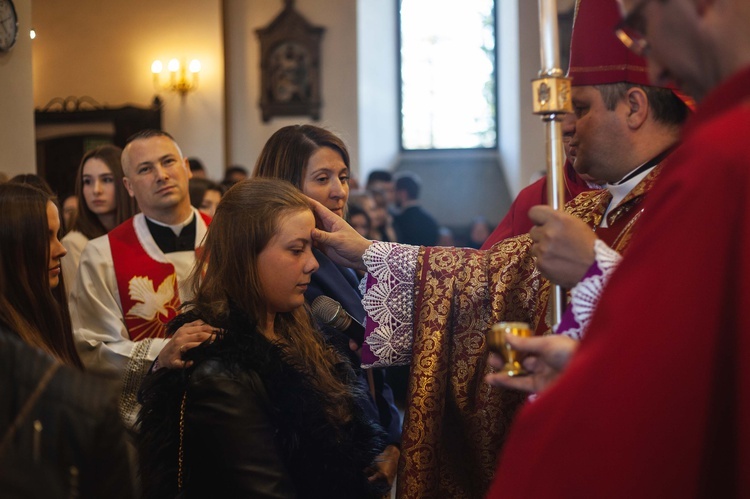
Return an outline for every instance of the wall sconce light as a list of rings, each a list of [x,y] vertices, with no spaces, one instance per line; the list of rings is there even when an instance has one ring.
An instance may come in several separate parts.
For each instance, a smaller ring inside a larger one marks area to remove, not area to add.
[[[187,67],[176,59],[171,59],[167,65],[169,76],[168,82],[162,82],[163,65],[161,61],[155,60],[152,64],[151,69],[153,76],[153,81],[155,88],[159,91],[163,90],[177,92],[183,97],[189,92],[193,91],[197,88],[198,82],[198,76],[201,69],[200,61],[196,59],[192,60]]]

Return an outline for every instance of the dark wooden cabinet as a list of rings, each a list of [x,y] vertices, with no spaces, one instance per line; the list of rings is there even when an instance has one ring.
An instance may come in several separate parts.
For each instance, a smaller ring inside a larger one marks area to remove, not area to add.
[[[145,128],[161,129],[161,102],[157,97],[150,107],[141,108],[133,106],[113,107],[105,107],[88,98],[69,98],[65,99],[54,99],[44,108],[35,111],[37,165],[37,174],[44,178],[60,197],[74,193],[75,174],[84,153],[92,148],[105,144],[112,144],[123,147],[128,137]]]

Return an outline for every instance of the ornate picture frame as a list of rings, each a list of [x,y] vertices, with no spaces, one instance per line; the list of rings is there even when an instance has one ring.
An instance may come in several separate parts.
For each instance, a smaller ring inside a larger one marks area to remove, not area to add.
[[[274,116],[310,116],[315,120],[320,120],[321,102],[320,61],[320,47],[325,28],[311,25],[303,16],[294,9],[294,0],[284,0],[285,8],[268,26],[255,30],[260,43],[261,61],[261,95],[260,104],[263,122],[267,122]]]

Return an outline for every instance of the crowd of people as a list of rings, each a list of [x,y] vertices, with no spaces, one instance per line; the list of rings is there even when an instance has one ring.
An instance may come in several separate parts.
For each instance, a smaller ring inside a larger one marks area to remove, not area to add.
[[[545,179],[526,188],[488,240],[486,221],[478,220],[474,248],[439,246],[441,228],[419,204],[421,181],[411,173],[372,172],[363,191],[351,192],[352,161],[344,141],[324,128],[307,124],[282,127],[268,139],[251,172],[232,166],[222,182],[209,181],[200,162],[186,158],[174,138],[162,130],[142,130],[122,147],[100,146],[85,153],[77,173],[75,201],[61,204],[42,178],[23,174],[0,185],[0,491],[9,497],[257,497],[372,498],[587,497],[746,497],[750,492],[747,411],[750,404],[746,371],[748,290],[743,244],[746,231],[748,80],[750,76],[750,4],[740,0],[580,0],[569,57],[574,114],[564,118],[566,201],[564,213],[544,206]],[[524,377],[503,373],[503,360],[488,351],[484,334],[499,321],[527,321],[535,336],[505,340],[523,355]],[[569,289],[569,302],[560,324],[553,324],[548,305],[552,284]],[[67,204],[78,209],[66,223]]]

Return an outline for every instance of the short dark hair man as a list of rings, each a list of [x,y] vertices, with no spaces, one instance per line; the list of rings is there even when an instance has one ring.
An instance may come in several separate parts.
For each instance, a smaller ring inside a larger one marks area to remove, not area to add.
[[[249,174],[246,168],[242,166],[236,165],[231,165],[226,169],[224,178],[222,184],[227,188],[231,187],[236,183],[247,178],[248,178]]]
[[[393,226],[396,232],[398,242],[408,244],[422,246],[435,246],[439,238],[439,226],[435,219],[419,204],[419,197],[421,186],[421,179],[415,174],[411,172],[401,172],[395,178],[395,198],[396,206],[402,211],[393,217]]]
[[[378,192],[384,194],[388,205],[392,205],[395,201],[394,194],[394,190],[393,177],[392,173],[386,170],[374,170],[369,173],[366,185],[366,190],[370,192]]]
[[[201,160],[195,157],[187,158],[192,176],[192,178],[206,178],[206,173],[205,168]]]

